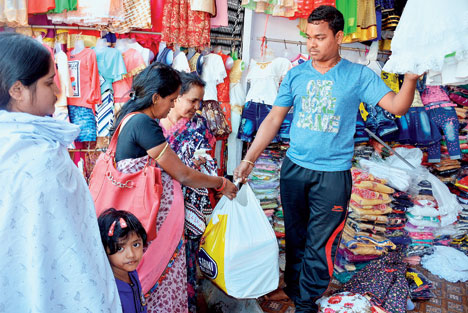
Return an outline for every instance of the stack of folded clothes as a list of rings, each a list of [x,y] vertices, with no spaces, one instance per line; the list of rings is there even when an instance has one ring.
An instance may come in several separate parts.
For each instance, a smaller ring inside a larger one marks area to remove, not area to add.
[[[272,144],[261,154],[255,163],[254,169],[249,177],[249,183],[253,190],[257,199],[259,199],[262,209],[272,225],[276,235],[281,253],[283,253],[285,248],[285,238],[284,220],[280,197],[280,169],[287,149],[287,145],[279,144]]]
[[[419,271],[413,268],[408,268],[407,273],[406,271],[406,276],[410,290],[410,296],[412,300],[422,300],[420,301],[429,300],[435,297],[434,293],[432,292],[433,286],[432,282],[424,275]]]
[[[468,85],[461,85],[457,86],[447,86],[448,90],[448,94],[450,99],[451,100],[459,105],[460,108],[464,108],[462,107],[468,106]]]
[[[410,195],[405,192],[398,191],[398,192],[393,193],[392,197],[393,199],[390,205],[391,207],[391,212],[388,216],[389,221],[385,235],[389,239],[396,245],[405,246],[409,245],[411,243],[411,239],[409,237],[408,232],[404,229],[407,221],[406,214],[407,210],[413,206],[413,201]]]
[[[250,176],[250,185],[260,203],[261,206],[271,223],[273,223],[273,215],[280,205],[278,200],[279,198],[279,186],[280,170],[283,157],[282,151],[266,149],[259,157],[257,160]]]
[[[353,272],[363,267],[369,261],[377,258],[388,251],[396,248],[395,244],[385,236],[389,220],[388,215],[392,210],[389,204],[392,200],[390,196],[395,190],[387,186],[385,180],[377,178],[361,169],[354,168],[351,170],[353,179],[353,187],[349,209],[349,213],[343,233],[335,268],[337,278],[343,282],[345,278],[349,279]]]
[[[406,254],[408,256],[421,256],[433,253],[434,233],[435,230],[440,227],[439,212],[437,202],[433,195],[431,182],[425,180],[418,182],[417,195],[413,196],[412,199],[414,204],[412,207],[408,208],[406,213],[407,221],[405,228],[408,232],[411,239],[411,244],[407,247]]]
[[[444,155],[439,163],[432,164],[430,168],[431,172],[440,179],[443,183],[451,183],[455,182],[457,174],[461,166],[459,160],[453,160]],[[442,145],[442,151],[444,148]]]

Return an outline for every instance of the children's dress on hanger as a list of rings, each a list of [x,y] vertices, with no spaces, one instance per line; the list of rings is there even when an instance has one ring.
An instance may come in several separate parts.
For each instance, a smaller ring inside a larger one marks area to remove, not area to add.
[[[448,2],[436,0],[409,0],[405,7],[391,43],[392,54],[384,67],[384,71],[402,74],[409,73],[421,74],[428,72],[427,85],[466,84],[468,81],[468,0],[455,0]]]

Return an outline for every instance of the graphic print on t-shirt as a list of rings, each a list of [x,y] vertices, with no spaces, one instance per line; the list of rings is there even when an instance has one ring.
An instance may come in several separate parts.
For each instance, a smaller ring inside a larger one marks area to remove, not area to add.
[[[340,116],[335,116],[336,98],[332,96],[333,81],[323,80],[310,80],[307,86],[307,96],[303,96],[301,101],[302,109],[300,113],[299,111],[298,118],[297,127],[310,129],[311,130],[322,132],[338,133],[340,120]]]
[[[70,97],[78,98],[81,97],[80,82],[80,60],[75,60],[73,61],[68,61],[70,75],[70,79],[72,88],[72,94]]]

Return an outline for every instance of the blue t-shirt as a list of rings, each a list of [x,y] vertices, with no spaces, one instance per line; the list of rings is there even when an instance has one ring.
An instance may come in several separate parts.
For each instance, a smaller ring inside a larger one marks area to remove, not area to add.
[[[310,60],[289,70],[282,82],[277,96],[274,105],[285,107],[293,106],[294,114],[290,132],[290,147],[287,152],[287,156],[295,163],[305,168],[320,171],[341,171],[350,169],[354,150],[354,137],[357,113],[360,103],[364,102],[370,105],[375,105],[391,90],[386,85],[372,70],[364,66],[342,59],[339,63],[323,75],[313,68]]]

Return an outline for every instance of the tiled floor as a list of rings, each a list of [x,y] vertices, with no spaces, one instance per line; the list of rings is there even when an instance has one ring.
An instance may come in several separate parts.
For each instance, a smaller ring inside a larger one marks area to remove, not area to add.
[[[468,282],[464,283],[450,283],[433,275],[422,268],[417,268],[433,282],[435,298],[429,301],[419,302],[415,302],[415,309],[407,312],[447,313],[468,313]],[[259,302],[264,312],[269,313],[293,313],[295,312],[293,303],[291,301],[287,302],[278,302],[270,301],[261,298]],[[339,287],[339,281],[333,280],[327,293],[331,293]]]

